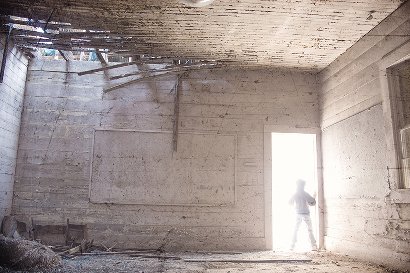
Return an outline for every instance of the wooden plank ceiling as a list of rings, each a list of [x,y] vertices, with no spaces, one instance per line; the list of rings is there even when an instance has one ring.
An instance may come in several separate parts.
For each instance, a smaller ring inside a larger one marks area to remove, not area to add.
[[[209,6],[198,8],[189,7],[176,0],[153,1],[147,0],[134,1],[116,0],[41,0],[37,1],[25,0],[12,1],[2,0],[0,4],[0,14],[24,17],[45,22],[70,22],[72,28],[109,31],[110,34],[81,40],[70,38],[61,39],[58,34],[48,33],[48,39],[54,39],[50,46],[65,50],[77,50],[82,47],[86,48],[93,47],[120,53],[134,55],[164,56],[177,58],[215,60],[235,65],[246,66],[257,66],[296,67],[308,70],[319,70],[324,68],[398,7],[404,1],[398,0],[239,0],[234,1],[216,0]],[[58,28],[58,25],[48,23],[47,28]],[[37,46],[42,44],[36,40]]]

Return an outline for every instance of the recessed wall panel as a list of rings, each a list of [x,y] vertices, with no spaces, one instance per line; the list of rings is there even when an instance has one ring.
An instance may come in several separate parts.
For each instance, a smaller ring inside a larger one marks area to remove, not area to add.
[[[135,204],[170,205],[196,205],[217,206],[234,204],[235,198],[235,155],[236,139],[234,135],[205,134],[182,133],[178,134],[178,152],[172,152],[172,132],[152,132],[130,131],[100,130],[95,132],[93,149],[90,191],[90,201],[96,203]]]

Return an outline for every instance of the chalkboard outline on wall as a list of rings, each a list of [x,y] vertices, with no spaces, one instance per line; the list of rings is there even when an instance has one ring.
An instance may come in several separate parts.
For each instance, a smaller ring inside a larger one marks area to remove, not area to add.
[[[99,204],[133,205],[143,205],[166,206],[192,206],[221,207],[232,206],[236,204],[237,195],[236,192],[236,177],[237,173],[236,169],[237,163],[237,134],[219,134],[215,132],[197,132],[199,131],[191,132],[190,131],[178,132],[182,135],[192,135],[209,136],[214,138],[219,137],[232,137],[233,142],[232,159],[233,160],[232,173],[233,180],[229,194],[223,201],[214,203],[208,202],[189,203],[185,202],[141,202],[130,200],[119,200],[115,198],[101,196],[101,191],[99,192],[95,187],[97,183],[92,179],[96,177],[92,169],[95,165],[96,141],[96,135],[100,132],[123,132],[147,134],[158,134],[169,135],[170,144],[169,147],[169,151],[164,151],[164,153],[172,154],[171,158],[180,152],[172,152],[172,131],[137,130],[127,129],[98,128],[94,130],[91,147],[90,162],[90,170],[89,199],[90,203]],[[108,182],[105,186],[112,186]]]

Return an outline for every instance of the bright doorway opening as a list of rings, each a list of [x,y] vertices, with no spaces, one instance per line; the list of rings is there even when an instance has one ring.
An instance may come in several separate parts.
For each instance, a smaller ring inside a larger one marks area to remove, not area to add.
[[[295,219],[295,212],[293,207],[289,204],[289,200],[296,189],[296,179],[302,179],[306,181],[305,191],[313,196],[318,192],[316,134],[288,133],[272,133],[272,137],[271,141],[272,147],[272,244],[274,250],[289,250],[291,243],[294,229]],[[311,249],[311,245],[309,239],[306,225],[303,222],[299,229],[295,251],[306,251]],[[316,241],[318,241],[318,222],[317,205],[309,208]]]

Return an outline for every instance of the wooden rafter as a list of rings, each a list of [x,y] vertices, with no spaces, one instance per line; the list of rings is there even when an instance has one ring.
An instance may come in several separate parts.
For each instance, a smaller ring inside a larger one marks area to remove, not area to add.
[[[166,72],[175,71],[175,66],[171,67],[173,68],[167,68],[155,70],[140,70],[136,72],[133,72],[119,75],[110,77],[109,79],[111,80],[115,80],[127,77],[133,76],[137,76],[142,75],[142,73],[150,72],[153,73],[153,72],[157,73],[162,72]]]
[[[107,93],[123,87],[125,87],[135,83],[143,81],[149,79],[156,78],[169,75],[171,74],[170,72],[166,72],[166,73],[151,75],[128,81],[127,82],[116,85],[113,86],[103,90],[104,93]],[[174,71],[173,73],[175,73]]]
[[[145,70],[141,70],[136,72],[128,73],[110,77],[109,79],[111,80],[115,80],[127,77],[134,76],[140,76],[147,72],[156,73],[162,73],[160,72],[169,73],[182,73],[188,71],[203,69],[217,68],[222,67],[216,63],[199,63],[201,64],[187,65],[175,65],[168,67],[159,69]]]
[[[102,68],[93,69],[81,72],[78,72],[78,75],[81,76],[89,74],[92,74],[97,72],[104,71],[112,69],[117,68],[128,66],[141,63],[139,61],[135,61],[133,62],[123,63],[109,66],[101,67]]]

